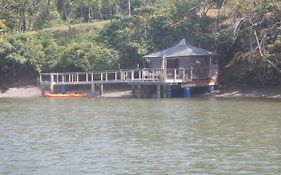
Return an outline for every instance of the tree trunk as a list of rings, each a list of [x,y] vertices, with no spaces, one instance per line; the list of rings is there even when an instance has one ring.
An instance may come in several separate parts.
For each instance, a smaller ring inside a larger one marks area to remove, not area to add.
[[[26,31],[26,18],[25,16],[26,8],[28,4],[28,0],[25,0],[23,3],[23,4],[20,14],[20,19],[18,29],[20,31],[24,30],[22,31]]]
[[[131,16],[131,2],[132,1],[128,0],[128,15]]]

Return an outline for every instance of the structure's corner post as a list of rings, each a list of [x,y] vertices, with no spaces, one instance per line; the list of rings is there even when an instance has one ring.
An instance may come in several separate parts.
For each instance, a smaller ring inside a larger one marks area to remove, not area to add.
[[[157,88],[157,98],[161,98],[161,87],[158,83]]]
[[[103,90],[104,87],[102,82],[100,85],[100,96],[103,96],[103,92],[104,88]]]

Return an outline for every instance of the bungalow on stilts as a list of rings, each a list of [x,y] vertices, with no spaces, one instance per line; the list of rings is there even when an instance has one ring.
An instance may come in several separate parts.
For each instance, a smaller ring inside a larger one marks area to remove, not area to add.
[[[40,73],[40,82],[42,86],[48,85],[53,92],[54,86],[77,85],[91,85],[91,90],[92,94],[97,93],[96,88],[99,87],[100,96],[102,95],[103,89],[103,84],[125,83],[132,86],[132,91],[137,98],[153,97],[158,98],[167,98],[175,96],[182,97],[190,97],[190,88],[199,87],[206,87],[212,90],[217,83],[218,75],[218,66],[217,59],[214,53],[191,45],[184,38],[176,45],[158,52],[153,53],[143,56],[150,61],[148,68],[138,69],[128,69],[112,70],[98,71],[82,72],[60,73]]]

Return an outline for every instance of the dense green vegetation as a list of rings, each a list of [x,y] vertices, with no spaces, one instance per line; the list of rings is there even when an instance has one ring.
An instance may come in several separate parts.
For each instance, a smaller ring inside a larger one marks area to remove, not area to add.
[[[139,66],[144,67],[147,61],[141,57],[150,52],[169,47],[183,38],[187,38],[191,44],[216,52],[219,59],[222,83],[235,82],[261,86],[281,83],[281,4],[279,0],[221,0],[217,1],[211,0],[99,0],[0,0],[0,80],[14,80],[27,71],[37,74],[41,71],[74,71],[97,70],[121,68],[135,68]]]

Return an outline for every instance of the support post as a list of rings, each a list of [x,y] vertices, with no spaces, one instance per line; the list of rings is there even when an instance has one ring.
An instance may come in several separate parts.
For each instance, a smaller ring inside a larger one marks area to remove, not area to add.
[[[103,94],[103,83],[101,83],[100,86],[100,96],[104,95]]]
[[[159,85],[157,85],[157,98],[161,98],[161,86]]]
[[[52,82],[50,85],[50,92],[53,93],[54,93],[54,84]]]
[[[91,83],[91,94],[94,95],[95,93],[95,84],[93,83]]]
[[[135,94],[137,98],[141,98],[142,96],[142,87],[139,83],[137,86],[136,92],[135,90]]]
[[[164,85],[162,86],[163,98],[167,98],[167,88],[166,87],[168,86]]]

